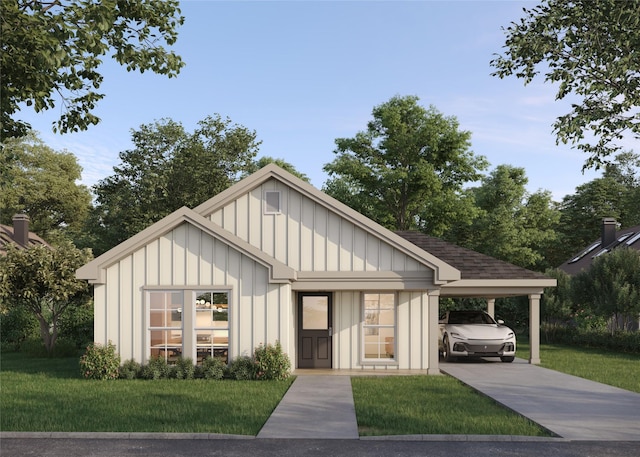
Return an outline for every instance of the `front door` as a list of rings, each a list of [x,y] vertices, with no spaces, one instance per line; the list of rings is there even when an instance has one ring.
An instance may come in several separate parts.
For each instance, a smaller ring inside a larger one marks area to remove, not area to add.
[[[299,293],[298,300],[298,368],[332,368],[332,295],[328,293]]]

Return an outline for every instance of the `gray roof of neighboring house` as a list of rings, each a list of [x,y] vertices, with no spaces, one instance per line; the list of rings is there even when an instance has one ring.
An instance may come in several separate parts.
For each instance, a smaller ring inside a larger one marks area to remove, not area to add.
[[[603,254],[622,247],[628,247],[640,251],[640,225],[639,225],[615,231],[615,236],[612,236],[612,241],[608,243],[603,241],[602,237],[594,242],[562,264],[558,268],[570,275],[574,275],[579,273],[583,270],[589,269],[594,259]],[[602,246],[605,242],[607,246]]]
[[[547,279],[544,274],[526,269],[509,263],[445,241],[416,231],[398,231],[394,233],[449,264],[461,272],[461,279]]]

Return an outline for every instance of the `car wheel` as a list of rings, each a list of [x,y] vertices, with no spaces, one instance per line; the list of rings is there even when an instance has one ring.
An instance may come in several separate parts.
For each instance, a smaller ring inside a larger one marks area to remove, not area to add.
[[[445,335],[443,341],[443,357],[445,362],[452,362],[456,360],[456,358],[451,355],[450,351],[449,340],[447,335]]]
[[[513,356],[502,356],[504,357],[500,357],[502,362],[506,363],[510,363],[514,361],[515,357]]]

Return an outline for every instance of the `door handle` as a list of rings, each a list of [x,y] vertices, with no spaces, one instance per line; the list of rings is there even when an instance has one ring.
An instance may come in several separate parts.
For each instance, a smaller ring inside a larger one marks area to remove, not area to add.
[[[328,329],[329,337],[332,337],[333,333],[333,331],[332,327],[329,327]]]

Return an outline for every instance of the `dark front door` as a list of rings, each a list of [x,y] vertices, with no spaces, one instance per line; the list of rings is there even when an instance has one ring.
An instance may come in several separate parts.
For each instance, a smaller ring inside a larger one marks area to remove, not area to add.
[[[330,293],[299,293],[298,300],[298,368],[332,368],[332,297]]]

